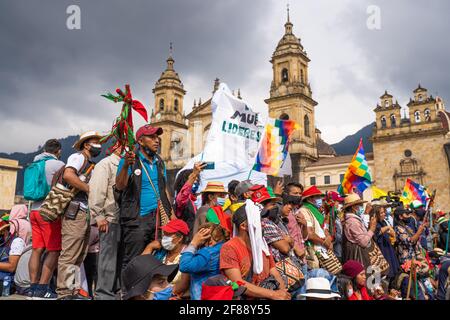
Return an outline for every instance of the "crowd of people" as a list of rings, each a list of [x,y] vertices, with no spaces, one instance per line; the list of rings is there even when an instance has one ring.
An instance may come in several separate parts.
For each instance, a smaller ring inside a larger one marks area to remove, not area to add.
[[[199,190],[201,174],[207,164],[199,162],[193,168],[179,172],[173,186],[168,184],[165,165],[159,154],[161,129],[146,124],[136,132],[136,150],[121,154],[120,148],[97,163],[93,160],[101,154],[100,134],[92,131],[83,134],[74,146],[75,151],[64,164],[60,159],[62,146],[55,138],[46,142],[43,153],[34,158],[34,164],[42,160],[47,186],[64,186],[74,192],[63,214],[52,221],[42,212],[48,197],[30,205],[16,205],[0,222],[0,284],[3,292],[20,294],[34,300],[56,299],[67,300],[228,300],[255,299],[278,300],[450,300],[449,294],[448,215],[441,212],[428,212],[425,204],[414,202],[409,206],[377,199],[367,204],[356,192],[342,197],[334,192],[324,193],[314,186],[305,189],[300,183],[277,183],[273,186],[255,185],[250,181],[208,182],[203,190]]]

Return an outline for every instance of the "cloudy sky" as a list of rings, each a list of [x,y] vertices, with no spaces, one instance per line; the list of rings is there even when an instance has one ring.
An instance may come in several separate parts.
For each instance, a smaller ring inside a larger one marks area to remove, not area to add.
[[[272,73],[269,61],[278,41],[283,36],[286,17],[286,0],[35,0],[0,0],[0,152],[33,151],[48,138],[58,138],[92,129],[107,132],[120,108],[99,96],[129,82],[136,97],[149,107],[153,107],[152,87],[164,69],[170,41],[174,44],[175,67],[187,90],[185,106],[189,112],[195,99],[207,100],[211,95],[213,80],[218,77],[233,89],[241,88],[242,96],[253,105],[260,104],[268,97]],[[450,1],[444,0],[423,1],[397,0],[290,0],[291,18],[296,36],[300,38],[311,60],[310,78],[314,99],[320,103],[316,110],[316,124],[327,142],[334,143],[374,120],[373,109],[386,88],[404,106],[419,82],[433,94],[450,100],[450,44],[448,40]],[[81,30],[70,30],[66,27],[67,7],[75,4],[81,8]],[[367,26],[369,5],[379,6],[381,30],[370,30]]]

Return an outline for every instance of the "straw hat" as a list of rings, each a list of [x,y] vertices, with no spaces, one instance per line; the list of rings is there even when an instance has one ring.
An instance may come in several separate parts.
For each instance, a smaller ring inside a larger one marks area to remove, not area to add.
[[[362,200],[359,195],[355,193],[350,193],[352,194],[349,194],[345,197],[344,202],[343,209],[345,209],[351,206],[366,203],[367,201]]]
[[[81,146],[85,141],[93,138],[97,138],[101,139],[103,136],[99,133],[95,131],[90,131],[83,133],[80,137],[80,138],[73,146],[73,148],[79,151],[81,150]]]
[[[208,182],[206,187],[201,193],[209,192],[218,193],[227,193],[222,182]]]

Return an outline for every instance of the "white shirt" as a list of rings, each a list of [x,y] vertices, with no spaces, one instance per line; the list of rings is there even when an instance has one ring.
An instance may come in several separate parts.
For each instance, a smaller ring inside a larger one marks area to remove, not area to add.
[[[81,153],[74,153],[69,157],[67,161],[66,168],[70,168],[68,167],[75,169],[77,172],[78,173],[82,168],[84,164],[85,160],[85,156]],[[88,206],[85,203],[81,202],[80,203],[80,207],[85,210],[87,210]]]
[[[24,241],[22,238],[18,237],[12,241],[9,254],[11,256],[21,256],[26,246]]]

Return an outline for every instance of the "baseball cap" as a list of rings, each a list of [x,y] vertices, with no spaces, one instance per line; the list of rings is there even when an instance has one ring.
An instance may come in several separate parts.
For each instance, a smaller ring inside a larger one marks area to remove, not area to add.
[[[247,221],[246,205],[245,204],[241,206],[234,212],[234,213],[232,217],[232,221],[236,226],[240,226],[243,222]]]
[[[155,134],[159,135],[163,134],[163,129],[159,127],[154,127],[149,124],[148,124],[139,128],[137,132],[136,133],[136,140],[138,140],[143,136],[151,135]]]
[[[170,220],[167,224],[161,227],[161,230],[168,233],[174,233],[179,232],[185,235],[189,235],[189,227],[186,222],[180,219],[173,219],[175,220]]]
[[[235,191],[235,195],[238,197],[240,197],[245,193],[252,190],[250,190],[254,185],[249,181],[251,180],[246,180],[241,182],[236,186]]]

